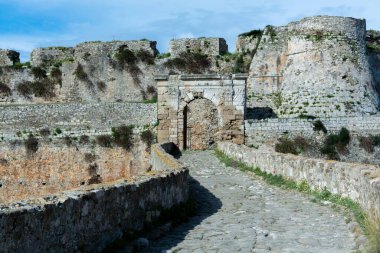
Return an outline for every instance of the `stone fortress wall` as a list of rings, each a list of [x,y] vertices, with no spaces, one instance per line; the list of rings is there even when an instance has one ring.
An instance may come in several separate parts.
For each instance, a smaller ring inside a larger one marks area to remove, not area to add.
[[[173,206],[182,204],[187,201],[189,192],[188,177],[188,170],[180,164],[172,157],[168,156],[160,145],[155,145],[152,149],[156,160],[153,165],[154,174],[148,175],[142,175],[131,180],[124,179],[108,184],[93,185],[52,195],[8,205],[0,205],[0,229],[1,252],[102,252],[111,244],[143,229],[158,220],[163,212],[169,212]],[[156,167],[156,164],[166,164],[164,168]],[[164,157],[161,162],[156,161]]]
[[[0,67],[5,67],[12,66],[16,63],[20,61],[19,57],[19,53],[13,50],[4,50],[0,49]]]
[[[269,26],[264,30],[259,43],[250,42],[256,45],[256,53],[251,63],[247,94],[247,106],[254,108],[272,108],[278,117],[287,118],[302,115],[312,115],[322,117],[330,117],[353,116],[364,114],[378,114],[379,102],[379,97],[376,91],[376,83],[370,70],[365,39],[366,29],[364,20],[340,17],[318,16],[303,19],[281,27],[273,27]]]
[[[155,124],[157,120],[157,113],[156,104],[132,103],[78,103],[56,104],[40,104],[28,105],[6,106],[0,107],[0,138],[3,137],[3,140],[10,139],[17,139],[17,133],[26,134],[30,132],[36,133],[43,128],[49,128],[52,132],[57,128],[63,131],[63,136],[68,133],[75,135],[82,134],[92,135],[97,133],[110,132],[112,127],[117,127],[121,125],[133,125],[143,127],[143,126]]]
[[[290,135],[294,137],[298,135],[310,137],[315,133],[313,122],[320,120],[326,128],[329,133],[337,133],[344,127],[348,129],[351,134],[363,136],[380,134],[380,116],[362,116],[358,117],[341,117],[323,118],[311,119],[289,118],[283,118],[259,120],[245,120],[245,145],[258,145],[270,141],[277,140],[281,137]]]
[[[380,218],[380,169],[375,165],[355,164],[307,158],[288,154],[284,154],[273,152],[264,152],[242,145],[238,145],[231,143],[224,142],[218,144],[218,149],[222,151],[227,155],[251,166],[258,167],[263,171],[276,175],[281,175],[299,182],[307,182],[312,189],[321,190],[325,188],[334,194],[338,194],[344,197],[348,197],[358,203],[369,215],[371,219],[375,221]]]
[[[213,56],[221,55],[228,52],[228,46],[224,38],[197,38],[191,39],[185,38],[187,39],[172,39],[169,43],[169,53],[173,56],[179,56],[183,52],[187,52],[200,53]]]

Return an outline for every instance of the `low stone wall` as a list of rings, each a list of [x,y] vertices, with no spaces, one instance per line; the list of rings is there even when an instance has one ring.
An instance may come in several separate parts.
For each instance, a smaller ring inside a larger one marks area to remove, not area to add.
[[[350,133],[359,135],[380,134],[380,116],[363,116],[361,117],[346,117],[324,118],[319,118],[314,120],[310,119],[290,118],[283,118],[260,120],[245,120],[245,125],[246,145],[261,143],[271,140],[276,140],[285,134],[295,135],[312,136],[314,132],[312,123],[316,120],[321,120],[321,121],[329,132],[334,133],[339,132],[342,127],[347,128],[350,132]]]
[[[218,144],[218,149],[222,151],[227,155],[233,158],[252,166],[258,167],[263,171],[277,175],[281,175],[299,182],[305,181],[310,185],[312,189],[326,189],[333,193],[349,198],[359,203],[364,210],[368,213],[371,218],[380,218],[380,168],[376,166],[361,164],[356,164],[307,158],[288,154],[284,154],[272,152],[262,152],[242,145],[238,145],[231,143],[223,142]]]
[[[188,201],[188,170],[183,167],[173,168],[168,164],[165,171],[157,171],[151,175],[142,176],[131,180],[122,180],[107,184],[91,186],[85,189],[68,191],[54,196],[47,196],[43,198],[20,202],[10,206],[0,206],[0,252],[100,252],[112,243],[130,234],[141,230],[147,225],[159,219],[162,210],[167,210],[175,205]],[[157,152],[163,152],[159,146],[154,146]]]
[[[156,104],[132,103],[69,103],[65,104],[40,104],[12,106],[0,106],[0,136],[6,136],[20,132],[26,131],[26,132],[38,130],[47,127],[53,130],[53,128],[59,128],[62,130],[73,130],[77,129],[88,130],[109,130],[113,127],[124,125],[129,125],[142,126],[151,124],[156,122],[156,115],[157,113]]]

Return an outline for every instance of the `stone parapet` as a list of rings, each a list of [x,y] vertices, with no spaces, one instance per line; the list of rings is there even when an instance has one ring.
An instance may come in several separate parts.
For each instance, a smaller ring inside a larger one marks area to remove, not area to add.
[[[163,171],[156,171],[152,174],[143,175],[132,180],[121,180],[106,184],[94,185],[81,189],[66,191],[59,194],[23,201],[10,205],[0,205],[0,238],[1,252],[102,252],[109,245],[131,234],[141,231],[148,226],[159,220],[162,212],[187,201],[189,192],[188,177],[188,170],[183,168],[177,169],[167,168]]]
[[[357,164],[306,158],[298,156],[273,152],[264,152],[241,145],[237,145],[232,143],[222,142],[218,144],[218,149],[222,151],[227,155],[251,166],[260,168],[262,171],[276,175],[280,175],[298,182],[307,182],[312,189],[319,190],[327,189],[334,194],[338,194],[343,197],[347,197],[359,203],[360,205],[368,214],[374,220],[380,218],[380,168],[373,165]]]

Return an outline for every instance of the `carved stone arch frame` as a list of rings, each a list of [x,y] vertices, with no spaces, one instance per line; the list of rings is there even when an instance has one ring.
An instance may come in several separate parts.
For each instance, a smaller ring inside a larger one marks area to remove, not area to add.
[[[179,102],[178,113],[178,122],[177,120],[178,127],[177,125],[178,131],[178,144],[181,150],[182,149],[186,149],[186,138],[186,126],[187,122],[186,121],[186,117],[187,111],[185,114],[185,109],[188,110],[187,109],[189,104],[194,101],[198,99],[205,99],[211,102],[217,110],[217,114],[216,116],[218,120],[218,136],[216,136],[217,140],[220,140],[219,133],[222,129],[223,126],[222,115],[221,116],[222,111],[220,107],[212,99],[207,96],[204,96],[204,92],[202,95],[193,96],[192,95],[190,99],[181,98]],[[191,93],[193,92],[188,92]]]
[[[217,116],[219,129],[217,139],[221,141],[229,141],[239,144],[244,144],[244,121],[246,80],[248,75],[242,74],[240,75],[225,76],[215,75],[184,75],[156,76],[158,97],[157,108],[157,118],[159,122],[157,130],[158,142],[173,142],[178,145],[181,149],[184,147],[183,142],[184,138],[183,134],[184,126],[184,111],[188,104],[198,98],[203,98],[212,102],[218,112]]]

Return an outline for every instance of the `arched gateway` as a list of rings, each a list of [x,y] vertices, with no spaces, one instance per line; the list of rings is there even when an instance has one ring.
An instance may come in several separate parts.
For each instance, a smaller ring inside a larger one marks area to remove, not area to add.
[[[209,75],[182,75],[156,76],[158,97],[158,117],[159,122],[158,131],[158,141],[163,142],[170,141],[175,143],[182,149],[205,149],[212,148],[217,141],[230,141],[239,144],[244,144],[244,124],[246,81],[247,75],[243,74],[237,74],[231,76]]]

